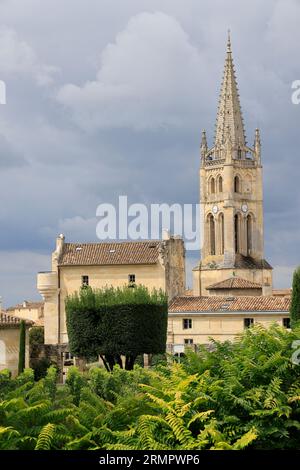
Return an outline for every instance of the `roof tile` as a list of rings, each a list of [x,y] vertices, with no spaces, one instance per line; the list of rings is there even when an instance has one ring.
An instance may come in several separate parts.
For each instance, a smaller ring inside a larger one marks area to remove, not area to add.
[[[197,297],[183,296],[181,297],[177,297],[170,302],[169,309],[169,313],[184,312],[220,312],[229,311],[233,312],[244,311],[254,312],[257,311],[271,311],[288,312],[290,305],[290,299],[285,297],[263,296],[238,296],[234,297],[218,296],[205,296]]]
[[[153,264],[157,263],[159,256],[159,251],[160,241],[129,241],[131,242],[87,243],[68,243],[64,244],[63,252],[59,260],[59,266],[78,265],[118,265],[141,264]]]
[[[262,288],[261,284],[256,283],[239,277],[232,277],[227,279],[211,285],[206,288],[207,290],[216,289],[257,289]]]

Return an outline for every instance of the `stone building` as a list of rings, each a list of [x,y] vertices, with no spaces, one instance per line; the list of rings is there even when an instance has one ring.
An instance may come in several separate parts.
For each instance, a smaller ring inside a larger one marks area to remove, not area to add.
[[[230,37],[228,39],[224,73],[217,114],[215,138],[212,147],[208,146],[206,135],[203,130],[201,146],[200,179],[200,212],[202,243],[201,260],[193,270],[193,295],[189,292],[172,300],[169,307],[167,350],[176,353],[183,353],[186,346],[209,343],[209,338],[220,340],[233,340],[235,336],[253,324],[258,323],[267,326],[275,322],[289,329],[290,325],[289,311],[291,290],[272,290],[272,267],[264,258],[263,195],[261,148],[260,133],[256,128],[253,147],[247,145],[232,57]]]
[[[21,318],[10,315],[5,312],[0,312],[0,370],[7,369],[11,371],[12,376],[16,376],[18,372],[19,350],[20,324]],[[28,330],[33,324],[33,322],[29,320],[25,320],[26,328],[26,335],[25,358],[25,366],[29,368],[29,337]]]
[[[56,242],[56,248],[52,256],[52,271],[38,274],[37,287],[44,299],[44,314],[45,344],[58,345],[67,345],[68,339],[66,325],[65,302],[67,296],[79,291],[81,286],[88,285],[95,289],[107,286],[143,285],[150,289],[163,289],[171,300],[175,296],[183,294],[185,289],[185,256],[184,243],[180,237],[170,236],[168,232],[164,232],[163,241],[138,241],[91,243],[66,243],[63,235],[59,236]]]
[[[261,285],[263,295],[272,295],[272,268],[264,258],[263,197],[261,146],[259,129],[255,130],[254,145],[251,147],[247,145],[232,56],[230,38],[228,38],[227,51],[216,122],[216,129],[214,142],[212,147],[208,146],[205,131],[203,131],[201,147],[200,182],[200,196],[202,239],[201,262],[193,269],[193,283],[194,295],[213,295],[213,290],[206,288],[212,284],[223,281],[233,276]]]
[[[232,340],[247,328],[257,323],[265,327],[269,327],[272,323],[276,323],[286,328],[290,328],[289,308],[290,304],[290,298],[278,296],[247,296],[203,296],[199,297],[191,296],[183,296],[173,299],[169,307],[168,324],[167,350],[170,352],[184,352],[185,346],[194,346],[198,344],[208,344],[210,338],[221,341]]]
[[[44,307],[44,302],[39,302],[23,301],[23,302],[12,307],[10,307],[5,311],[10,315],[12,315],[24,319],[28,320],[32,320],[37,325],[43,325]]]

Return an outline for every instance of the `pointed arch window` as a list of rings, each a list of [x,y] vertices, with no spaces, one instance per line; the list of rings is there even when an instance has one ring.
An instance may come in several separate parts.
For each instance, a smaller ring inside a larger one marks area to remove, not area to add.
[[[224,215],[222,212],[219,217],[220,231],[220,254],[223,255],[224,253]]]
[[[223,179],[221,175],[218,180],[218,189],[219,193],[222,193],[223,191]]]
[[[215,194],[215,178],[212,177],[210,181],[210,190],[211,194]]]
[[[252,246],[253,240],[252,242],[253,226],[253,220],[251,215],[249,214],[247,217],[246,221],[246,225],[247,243],[247,254],[250,255],[252,250]]]
[[[240,180],[239,176],[235,176],[234,179],[234,192],[236,193],[240,193]]]
[[[241,159],[242,157],[242,152],[240,146],[238,149],[237,156],[238,154],[238,159]]]
[[[210,255],[215,255],[216,253],[215,246],[216,248],[215,239],[215,222],[214,218],[212,214],[210,214],[208,218],[209,234],[209,251]]]
[[[234,233],[235,251],[237,253],[239,253],[240,249],[240,223],[239,216],[237,213],[234,217]]]

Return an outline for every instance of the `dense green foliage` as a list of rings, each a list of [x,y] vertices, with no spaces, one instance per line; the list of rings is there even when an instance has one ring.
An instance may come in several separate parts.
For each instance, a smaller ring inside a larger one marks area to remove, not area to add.
[[[241,338],[232,343],[214,343],[215,351],[209,352],[203,348],[199,353],[189,353],[181,364],[159,365],[147,371],[137,366],[131,371],[122,370],[117,365],[111,374],[100,368],[93,368],[86,374],[82,374],[74,367],[70,368],[66,386],[56,385],[56,372],[53,367],[49,368],[46,378],[34,383],[33,371],[27,370],[15,379],[11,379],[6,371],[0,373],[0,449],[138,449],[149,450],[204,449],[300,449],[300,366],[291,362],[292,342],[300,337],[300,327],[290,331],[274,325],[268,331],[257,325],[247,330]]]
[[[24,371],[25,365],[25,358],[26,338],[26,325],[24,320],[21,320],[20,324],[20,328],[19,347],[19,354],[18,369],[18,373],[20,374]]]
[[[298,267],[295,271],[293,277],[292,291],[292,295],[290,311],[292,326],[297,322],[300,321],[300,267]]]
[[[40,326],[35,326],[29,329],[29,342],[31,355],[35,357],[38,355],[40,347],[45,344],[44,343],[44,327]]]
[[[46,376],[47,370],[51,364],[51,360],[43,355],[44,351],[44,328],[40,326],[33,326],[29,331],[29,338],[30,360],[30,366],[34,371],[34,379],[38,380]]]
[[[68,298],[66,302],[67,323],[70,351],[77,356],[87,358],[101,355],[108,370],[112,370],[116,363],[122,368],[121,354],[126,357],[125,369],[131,370],[138,355],[146,353],[159,354],[165,352],[167,321],[167,298],[162,291],[149,292],[144,286],[138,286],[134,288],[108,288],[100,290],[93,290],[89,288],[82,289],[79,293]]]

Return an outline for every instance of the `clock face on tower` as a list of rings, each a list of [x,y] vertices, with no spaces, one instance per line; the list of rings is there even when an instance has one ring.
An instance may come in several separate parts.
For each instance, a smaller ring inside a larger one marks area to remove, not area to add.
[[[216,205],[214,205],[212,209],[212,212],[215,214],[217,214],[218,210],[218,206]]]
[[[246,213],[248,210],[248,206],[245,202],[245,204],[243,204],[241,208],[244,213]]]

